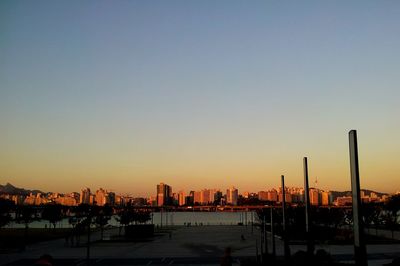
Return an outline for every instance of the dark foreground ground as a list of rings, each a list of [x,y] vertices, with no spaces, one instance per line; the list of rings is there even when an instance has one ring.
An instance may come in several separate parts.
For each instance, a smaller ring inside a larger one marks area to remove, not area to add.
[[[161,231],[152,238],[131,242],[127,241],[112,240],[112,235],[118,235],[118,229],[113,229],[106,231],[105,236],[106,241],[98,241],[100,233],[96,232],[92,237],[93,241],[90,250],[90,265],[215,265],[219,265],[225,249],[229,246],[232,250],[233,265],[255,265],[257,249],[260,243],[260,233],[257,229],[250,226],[193,226],[191,227],[177,227]],[[86,254],[87,250],[86,246],[71,247],[64,238],[28,245],[24,251],[12,251],[0,255],[0,265],[33,265],[42,254],[50,254],[54,259],[54,265],[87,265]],[[381,244],[379,245],[371,245],[367,246],[369,265],[383,265],[389,263],[396,257],[400,257],[400,244]],[[336,263],[353,263],[353,247],[349,245],[318,245],[315,249],[324,249]],[[278,258],[277,265],[282,265],[283,246],[280,238],[275,238]],[[292,254],[305,249],[305,245],[291,245]],[[269,241],[269,251],[271,246]]]

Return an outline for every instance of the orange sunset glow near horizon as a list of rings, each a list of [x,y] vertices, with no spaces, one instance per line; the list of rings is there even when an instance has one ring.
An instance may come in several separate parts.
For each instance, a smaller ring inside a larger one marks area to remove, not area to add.
[[[400,190],[400,77],[400,28],[399,3],[394,1],[383,4],[371,1],[365,4],[341,2],[330,3],[308,2],[299,3],[218,1],[184,2],[177,1],[61,2],[45,1],[35,2],[1,1],[0,6],[1,29],[0,92],[0,184],[10,183],[18,187],[65,193],[88,187],[95,190],[101,187],[118,193],[145,197],[155,195],[157,183],[164,182],[172,186],[173,191],[215,188],[223,190],[235,185],[240,192],[255,192],[280,186],[280,176],[285,174],[287,187],[303,187],[303,157],[309,157],[310,185],[318,178],[318,187],[327,190],[350,190],[349,142],[347,133],[354,128],[358,133],[361,187],[381,192],[393,193]]]

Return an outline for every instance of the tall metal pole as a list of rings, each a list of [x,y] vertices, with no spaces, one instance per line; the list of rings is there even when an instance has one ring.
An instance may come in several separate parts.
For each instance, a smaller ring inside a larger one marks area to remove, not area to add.
[[[265,254],[268,254],[267,238],[266,227],[266,212],[263,211],[263,228],[264,240],[264,244]]]
[[[357,138],[357,134],[356,130],[351,130],[349,133],[349,139],[350,161],[351,178],[352,194],[353,218],[354,247],[355,257],[355,261],[357,266],[364,266],[368,265],[367,258],[366,250],[366,246],[364,238],[364,231],[362,218],[361,207],[361,198],[360,189],[359,172],[358,151]]]
[[[273,207],[271,207],[270,210],[271,229],[271,233],[272,249],[272,254],[275,259],[276,252],[275,241],[274,226],[273,211]]]
[[[160,226],[162,229],[163,225],[163,209],[161,206],[160,213]]]
[[[286,195],[284,179],[284,175],[281,176],[282,186],[282,224],[283,230],[282,235],[284,243],[284,254],[285,260],[289,260],[290,258],[290,248],[288,242],[287,228],[286,212],[285,208],[286,204]]]
[[[260,258],[261,264],[263,263],[264,255],[264,241],[263,237],[264,235],[262,223],[263,220],[260,219]]]
[[[314,252],[314,248],[313,241],[311,234],[311,230],[310,209],[309,192],[308,171],[308,161],[307,157],[303,158],[304,178],[304,192],[305,198],[304,196],[305,206],[305,215],[306,231],[307,247],[307,251],[311,256]]]
[[[91,211],[91,207],[89,207],[89,210],[87,218],[87,225],[88,229],[87,240],[86,260],[86,265],[89,266],[90,264],[90,243],[91,225],[92,214]]]
[[[251,232],[253,235],[254,225],[254,219],[253,215],[254,215],[252,210],[251,215]]]
[[[168,208],[166,208],[166,216],[165,214],[166,220],[166,227],[168,227]]]

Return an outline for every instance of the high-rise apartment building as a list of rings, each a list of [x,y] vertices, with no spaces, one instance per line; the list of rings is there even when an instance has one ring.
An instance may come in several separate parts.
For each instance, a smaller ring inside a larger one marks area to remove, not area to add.
[[[227,190],[226,196],[227,200],[227,204],[233,205],[237,205],[238,197],[238,189],[234,188],[236,187],[232,187],[228,189]]]
[[[86,188],[81,190],[80,198],[79,202],[82,204],[90,204],[90,189],[88,188]]]
[[[332,204],[331,197],[331,193],[328,191],[325,191],[321,192],[321,205],[328,206],[326,205],[330,205]]]
[[[194,191],[190,191],[188,196],[185,197],[186,204],[190,206],[192,206],[194,203],[194,196],[195,192]]]
[[[187,205],[186,204],[186,195],[184,191],[180,191],[178,194],[178,202],[179,206]]]
[[[278,193],[276,189],[273,189],[269,191],[268,194],[268,200],[271,201],[275,202],[278,201]]]
[[[259,191],[258,194],[258,199],[261,201],[267,201],[268,199],[268,192],[266,191]]]
[[[291,194],[287,191],[285,191],[285,202],[287,203],[291,203],[292,201],[292,194]],[[283,195],[281,191],[278,196],[278,201],[281,202],[283,201]]]
[[[172,194],[172,190],[171,186],[168,185],[163,183],[159,183],[161,184],[157,185],[157,206],[171,205]]]
[[[200,203],[203,205],[207,205],[210,201],[210,190],[206,189],[204,189],[200,191]]]
[[[222,203],[223,195],[221,191],[219,190],[217,190],[214,195],[214,202],[218,204],[222,204],[220,205],[224,204]]]
[[[320,202],[320,199],[319,190],[315,188],[310,188],[309,191],[310,204],[316,206],[318,206]]]
[[[193,195],[194,204],[201,204],[201,192],[199,191],[195,191]]]
[[[114,206],[116,201],[116,194],[113,192],[108,192],[106,196],[106,203],[110,205],[110,206]]]
[[[218,193],[221,192],[217,189],[210,189],[209,191],[210,195],[210,199],[209,204],[215,204],[213,203],[218,202],[218,204],[220,199],[219,195],[223,193]]]
[[[96,200],[96,205],[100,206],[104,206],[107,202],[107,200],[106,196],[107,192],[104,189],[100,188],[100,189],[96,191],[95,202]]]

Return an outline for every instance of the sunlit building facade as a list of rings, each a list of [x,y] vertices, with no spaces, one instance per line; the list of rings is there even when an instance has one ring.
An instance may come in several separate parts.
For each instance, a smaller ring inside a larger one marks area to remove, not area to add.
[[[163,183],[161,183],[157,185],[157,206],[159,206],[170,205],[172,200],[172,190],[171,186],[168,185]]]
[[[227,188],[226,199],[226,203],[230,205],[237,205],[238,197],[238,189],[234,188],[236,187],[232,187],[228,189]]]
[[[81,190],[80,198],[79,202],[82,204],[90,204],[90,195],[91,193],[89,188],[86,188]]]

